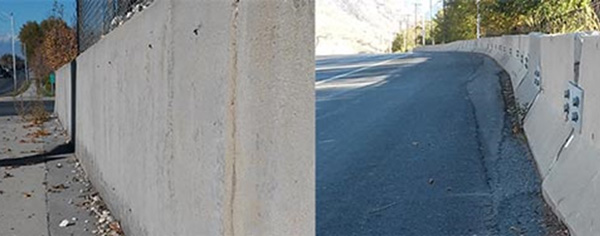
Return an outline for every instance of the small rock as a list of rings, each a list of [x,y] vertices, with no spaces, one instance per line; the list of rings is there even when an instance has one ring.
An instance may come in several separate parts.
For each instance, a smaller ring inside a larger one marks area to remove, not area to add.
[[[64,219],[64,220],[60,222],[59,227],[63,228],[66,227],[70,226],[74,224],[73,222],[70,222],[66,219]]]
[[[432,185],[434,184],[435,180],[432,178],[431,177],[428,181],[429,184]]]
[[[62,168],[62,164],[60,163],[58,163],[56,164],[57,168]]]
[[[72,219],[70,219],[74,222],[78,220],[77,219],[76,217],[72,217]]]

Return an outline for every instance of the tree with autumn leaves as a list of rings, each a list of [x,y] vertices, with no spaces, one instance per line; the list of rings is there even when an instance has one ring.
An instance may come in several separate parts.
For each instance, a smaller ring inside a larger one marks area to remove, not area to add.
[[[30,62],[30,67],[36,78],[39,86],[48,86],[48,76],[51,72],[56,70],[73,60],[77,55],[77,43],[75,30],[70,27],[63,19],[62,6],[55,1],[52,15],[40,23],[33,21],[29,21],[23,25],[19,34],[19,38],[26,50],[23,50]]]
[[[597,4],[593,4],[591,0],[513,0],[509,1],[503,0],[480,0],[481,32],[483,37],[487,37],[510,34],[526,34],[530,32],[553,33],[568,33],[582,31],[599,30],[600,26],[594,8]],[[448,42],[466,39],[472,39],[476,37],[477,12],[477,0],[446,0],[446,7],[438,13],[434,21],[435,27],[433,34],[437,42]]]

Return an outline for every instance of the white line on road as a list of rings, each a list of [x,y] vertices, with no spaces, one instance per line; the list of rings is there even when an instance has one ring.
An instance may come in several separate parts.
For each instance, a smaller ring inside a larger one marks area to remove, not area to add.
[[[345,77],[352,74],[366,70],[370,68],[385,64],[390,62],[394,60],[406,57],[411,54],[402,54],[397,57],[384,61],[372,64],[355,70],[339,75],[324,80],[318,81],[315,82],[315,85],[318,85],[341,78]]]

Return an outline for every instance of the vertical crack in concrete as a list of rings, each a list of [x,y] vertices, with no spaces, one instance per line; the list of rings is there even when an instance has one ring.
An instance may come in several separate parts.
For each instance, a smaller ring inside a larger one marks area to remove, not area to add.
[[[229,167],[230,172],[226,175],[230,182],[229,197],[226,211],[225,224],[225,235],[230,236],[235,236],[235,221],[234,217],[236,190],[236,177],[237,139],[236,140],[237,132],[236,121],[237,123],[236,111],[238,68],[238,43],[237,39],[238,35],[238,25],[239,21],[238,17],[239,13],[239,4],[240,0],[234,0],[232,4],[232,15],[230,29],[230,46],[229,50],[231,63],[229,83],[227,85],[229,89],[228,116],[230,129],[228,145],[232,145],[227,149],[230,153],[226,154],[226,171]]]
[[[175,157],[174,154],[175,147],[174,130],[174,110],[173,108],[175,91],[174,80],[174,62],[175,58],[174,49],[173,24],[172,22],[173,14],[173,3],[169,1],[166,26],[166,41],[168,45],[166,46],[167,54],[167,93],[168,97],[167,104],[167,147],[166,147],[168,158],[167,163],[168,167],[166,168],[168,193],[171,200],[174,200],[175,190],[172,176],[173,168],[172,164]]]
[[[560,148],[558,151],[549,167],[547,172],[545,176],[542,177],[542,181],[545,181],[547,177],[551,175],[555,166],[558,162],[562,154],[562,153],[568,146],[574,137],[574,132],[576,131],[572,128],[569,134],[560,147]]]

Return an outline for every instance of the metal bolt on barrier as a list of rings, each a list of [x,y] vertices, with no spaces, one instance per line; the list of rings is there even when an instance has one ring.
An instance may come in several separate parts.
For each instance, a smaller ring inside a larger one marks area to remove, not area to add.
[[[574,96],[573,101],[572,103],[574,107],[579,107],[580,101],[579,97],[575,97]]]
[[[566,102],[565,105],[565,111],[567,114],[567,119],[571,126],[579,132],[581,132],[583,114],[584,98],[584,90],[575,83],[571,81],[568,84],[568,89],[564,93],[564,98]]]

